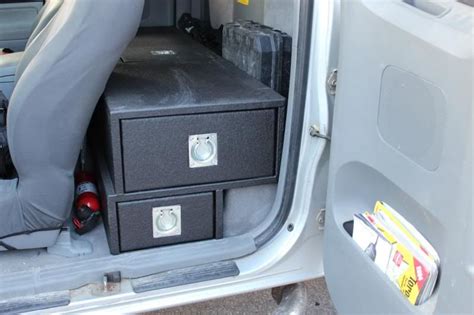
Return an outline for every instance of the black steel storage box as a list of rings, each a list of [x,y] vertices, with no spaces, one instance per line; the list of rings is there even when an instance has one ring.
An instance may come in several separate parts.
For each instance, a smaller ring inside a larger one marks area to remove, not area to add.
[[[110,79],[95,116],[93,124],[95,145],[102,179],[100,184],[106,211],[106,224],[112,253],[167,244],[222,237],[222,196],[225,189],[276,182],[278,177],[285,119],[285,99],[263,84],[251,78],[231,64],[173,29],[155,29],[143,30],[117,66]],[[152,210],[161,198],[171,198],[183,208],[181,213],[183,228],[181,236],[167,239],[154,239],[150,229]],[[186,215],[191,217],[197,225],[185,228]]]

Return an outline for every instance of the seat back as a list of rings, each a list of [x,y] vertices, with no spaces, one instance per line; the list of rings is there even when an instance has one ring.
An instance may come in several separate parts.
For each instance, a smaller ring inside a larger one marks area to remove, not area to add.
[[[52,19],[55,15],[65,0],[47,0],[42,8],[39,13],[33,25],[32,30],[33,30],[27,42],[26,46],[27,48],[30,44],[47,25]]]
[[[12,159],[18,174],[18,182],[14,185],[4,182],[4,193],[0,197],[0,238],[19,233],[52,229],[60,227],[69,216],[74,196],[74,182],[73,173],[90,119],[107,81],[122,53],[137,32],[143,8],[143,0],[65,0],[56,15],[27,47],[16,73],[16,85],[10,100],[7,124],[8,140]],[[0,180],[0,192],[2,184]]]

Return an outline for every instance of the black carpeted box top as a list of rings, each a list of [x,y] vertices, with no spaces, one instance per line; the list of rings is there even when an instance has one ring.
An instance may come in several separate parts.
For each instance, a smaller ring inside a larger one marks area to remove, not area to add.
[[[281,107],[285,105],[285,99],[281,96],[260,82],[250,77],[229,62],[220,57],[174,28],[150,28],[141,30],[136,38],[124,54],[123,61],[117,66],[110,79],[104,94],[104,99],[109,113],[123,117],[138,116],[183,114],[216,111],[229,111]]]

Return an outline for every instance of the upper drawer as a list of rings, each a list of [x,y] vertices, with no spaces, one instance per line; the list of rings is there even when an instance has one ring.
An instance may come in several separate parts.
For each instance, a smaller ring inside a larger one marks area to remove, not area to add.
[[[278,109],[273,109],[261,110],[161,117],[137,119],[126,119],[121,121],[124,183],[126,192],[131,192],[212,183],[276,176]],[[197,150],[205,155],[211,151],[215,150],[217,155],[213,165],[205,167],[193,167],[189,164],[192,157],[192,146],[191,135],[216,134],[210,146],[204,145]]]

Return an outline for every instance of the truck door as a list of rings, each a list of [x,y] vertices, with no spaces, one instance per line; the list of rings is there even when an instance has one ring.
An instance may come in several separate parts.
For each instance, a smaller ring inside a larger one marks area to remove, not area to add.
[[[456,1],[400,0],[343,0],[341,4],[340,48],[337,89],[331,150],[325,236],[324,268],[329,289],[339,313],[387,313],[396,314],[473,313],[474,249],[472,195],[472,132],[473,80],[473,2],[469,0]],[[377,200],[385,201],[412,223],[431,243],[439,254],[441,261],[440,274],[434,294],[425,304],[413,306],[352,240],[349,230],[344,229],[344,224],[352,219],[354,213],[372,210]]]

